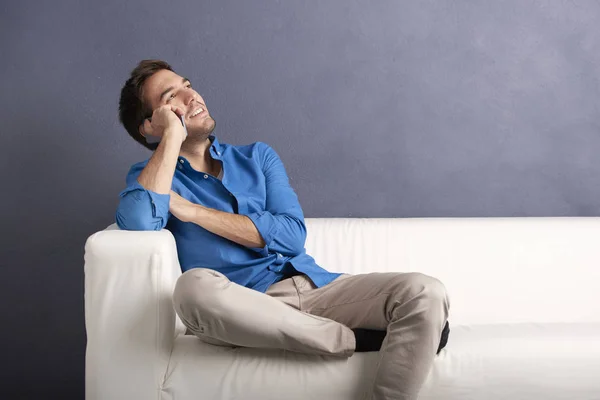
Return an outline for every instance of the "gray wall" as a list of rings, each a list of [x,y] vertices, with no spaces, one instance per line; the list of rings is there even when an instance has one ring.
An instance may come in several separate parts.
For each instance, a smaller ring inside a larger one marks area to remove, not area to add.
[[[47,393],[82,396],[85,336],[83,316],[83,245],[87,236],[111,223],[129,165],[150,155],[127,136],[116,120],[117,97],[122,84],[137,60],[156,57],[166,59],[199,88],[217,121],[220,141],[240,144],[260,140],[272,144],[283,159],[308,217],[600,216],[599,107],[600,7],[596,1],[328,1],[103,1],[89,2],[60,0],[49,2],[4,2],[0,7],[0,162],[2,219],[9,222],[2,231],[1,288],[2,393],[13,398],[49,398]]]

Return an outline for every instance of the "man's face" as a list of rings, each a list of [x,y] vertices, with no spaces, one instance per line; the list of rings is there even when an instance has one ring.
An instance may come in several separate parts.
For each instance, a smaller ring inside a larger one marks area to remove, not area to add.
[[[204,100],[192,87],[190,81],[169,70],[160,70],[147,79],[143,88],[143,102],[153,110],[163,105],[171,105],[183,110],[187,130],[190,137],[208,137],[215,127],[215,122],[209,113]]]

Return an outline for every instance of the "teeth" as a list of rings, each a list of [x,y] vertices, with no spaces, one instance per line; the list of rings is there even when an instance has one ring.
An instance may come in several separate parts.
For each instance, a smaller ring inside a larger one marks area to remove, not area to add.
[[[195,111],[192,115],[192,117],[193,117],[197,115],[203,111],[205,111],[201,108],[199,108],[199,109]]]

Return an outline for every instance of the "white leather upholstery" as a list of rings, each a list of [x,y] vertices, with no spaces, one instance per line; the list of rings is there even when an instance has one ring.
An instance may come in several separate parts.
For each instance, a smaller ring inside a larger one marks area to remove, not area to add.
[[[420,398],[429,400],[504,399],[600,399],[600,296],[597,289],[600,278],[600,218],[514,218],[510,219],[307,219],[307,250],[325,269],[356,274],[380,271],[423,272],[443,280],[450,294],[452,330],[448,346],[438,357]],[[173,311],[170,298],[174,284],[180,273],[173,236],[168,232],[124,232],[111,227],[88,238],[85,256],[85,306],[88,341],[86,360],[86,399],[177,399],[355,399],[374,372],[376,353],[359,353],[347,360],[301,355],[288,352],[225,348],[207,345],[191,336],[183,336],[183,327]]]
[[[86,399],[160,399],[160,387],[164,379],[176,335],[184,332],[183,324],[178,320],[172,306],[171,296],[176,279],[181,274],[173,236],[168,231],[154,232],[131,232],[115,230],[113,225],[107,230],[92,235],[87,241],[85,251],[85,314],[87,338],[86,361]]]

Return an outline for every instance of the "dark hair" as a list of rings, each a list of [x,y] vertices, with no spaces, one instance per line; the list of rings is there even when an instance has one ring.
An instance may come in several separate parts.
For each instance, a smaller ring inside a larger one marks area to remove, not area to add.
[[[131,137],[145,147],[153,151],[157,148],[158,144],[148,144],[143,136],[139,132],[139,127],[152,111],[143,101],[143,86],[146,80],[155,73],[164,69],[169,70],[174,72],[172,68],[167,62],[159,60],[142,60],[132,71],[130,77],[125,83],[121,91],[119,103],[119,119]]]

